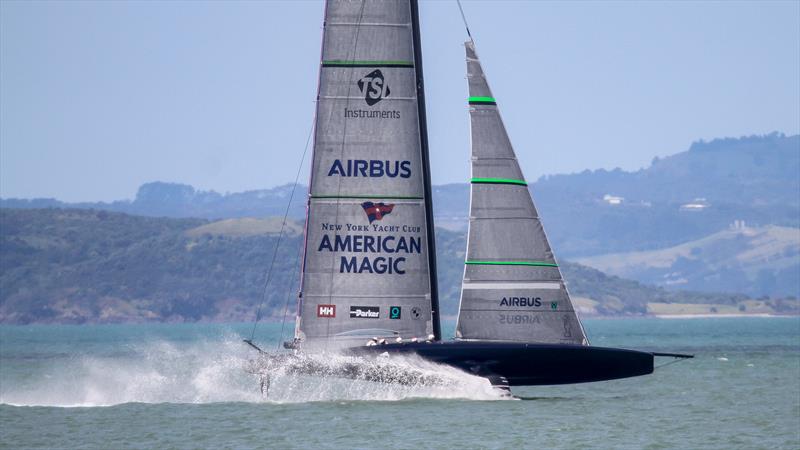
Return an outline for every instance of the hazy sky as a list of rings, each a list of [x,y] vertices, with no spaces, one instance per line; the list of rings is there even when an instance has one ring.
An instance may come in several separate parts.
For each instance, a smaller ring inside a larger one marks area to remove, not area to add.
[[[313,117],[320,49],[323,3],[319,1],[178,2],[72,1],[0,1],[0,197],[54,197],[69,201],[132,198],[141,183],[157,180],[183,182],[199,188],[233,192],[274,186],[292,181]],[[792,135],[800,132],[800,1],[769,2],[463,2],[486,72],[527,178],[599,168],[639,169],[654,158],[684,151],[694,140],[782,131]],[[455,1],[422,1],[421,10],[423,53],[434,183],[463,182],[469,178],[467,93],[463,47],[465,34]]]

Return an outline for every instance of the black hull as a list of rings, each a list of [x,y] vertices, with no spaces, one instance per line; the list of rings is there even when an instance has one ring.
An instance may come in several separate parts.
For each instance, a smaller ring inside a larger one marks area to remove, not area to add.
[[[393,354],[415,354],[427,360],[456,367],[470,373],[488,378],[493,381],[504,378],[509,386],[569,384],[610,380],[650,374],[654,369],[654,353],[633,350],[575,345],[460,341],[423,343],[396,343],[351,349],[350,354],[370,354],[386,352]]]

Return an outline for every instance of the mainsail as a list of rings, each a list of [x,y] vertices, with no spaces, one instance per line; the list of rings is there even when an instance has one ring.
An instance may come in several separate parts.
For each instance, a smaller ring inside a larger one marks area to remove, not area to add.
[[[344,346],[364,345],[370,337],[424,338],[433,333],[438,335],[438,320],[435,316],[436,295],[430,189],[418,38],[416,0],[329,0],[326,5],[314,142],[314,154],[309,194],[301,288],[294,339],[304,348],[331,349]]]
[[[584,332],[575,312],[540,220],[476,53],[473,41],[466,42],[472,149],[472,171],[469,234],[456,338],[466,340],[513,341],[543,343],[587,344]]]

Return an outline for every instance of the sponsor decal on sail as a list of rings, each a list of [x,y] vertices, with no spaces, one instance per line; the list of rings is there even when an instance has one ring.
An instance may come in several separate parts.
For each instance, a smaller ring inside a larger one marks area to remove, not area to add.
[[[395,274],[404,275],[406,272],[404,266],[406,259],[405,257],[396,258],[392,257],[378,257],[371,259],[367,257],[361,258],[359,263],[359,259],[354,256],[349,258],[342,256],[340,262],[340,273],[354,273]]]
[[[527,307],[539,307],[543,304],[540,297],[503,297],[500,302],[500,306],[508,306]]]
[[[420,254],[422,247],[422,238],[411,236],[394,236],[348,235],[336,234],[332,237],[326,233],[321,239],[317,251],[323,251],[347,253],[383,253]],[[374,257],[340,256],[340,273],[358,273],[397,274],[402,275],[406,274],[405,266],[406,256],[380,256]]]
[[[363,96],[367,106],[372,107],[391,95],[391,91],[382,71],[377,69],[364,75],[363,77],[356,81],[356,85]],[[353,109],[345,107],[344,112],[346,118],[388,119],[399,119],[401,115],[399,110],[382,110],[360,109]]]
[[[394,178],[398,176],[402,178],[409,178],[411,175],[411,161],[406,161],[372,160],[343,160],[335,159],[328,172],[327,176],[357,177],[372,178],[378,178],[383,177]]]
[[[351,306],[349,314],[351,318],[361,318],[376,319],[380,318],[380,307],[376,306]]]
[[[418,307],[419,306],[415,306],[411,308],[411,315],[412,319],[417,320],[421,319],[422,317],[422,308]]]
[[[390,306],[389,309],[389,318],[398,320],[402,318],[401,317],[402,310],[401,306]]]
[[[372,106],[381,101],[384,97],[388,97],[390,94],[390,87],[386,84],[384,76],[380,69],[377,69],[367,74],[357,81],[357,85],[362,94],[364,94],[366,104]]]
[[[317,317],[326,318],[336,318],[336,306],[331,304],[318,304],[317,307]]]
[[[332,238],[327,234],[322,236],[318,251],[323,251],[353,253],[397,253],[416,254],[421,253],[422,243],[422,238],[411,236],[384,236],[336,234]]]
[[[499,324],[510,325],[533,324],[540,324],[540,319],[539,315],[523,314],[499,314]]]
[[[396,119],[400,118],[400,111],[396,110],[370,110],[358,109],[344,108],[345,118],[357,118],[380,119]]]
[[[390,214],[395,206],[394,204],[375,203],[368,201],[361,204],[368,218],[370,224],[376,220],[382,220],[384,216]]]

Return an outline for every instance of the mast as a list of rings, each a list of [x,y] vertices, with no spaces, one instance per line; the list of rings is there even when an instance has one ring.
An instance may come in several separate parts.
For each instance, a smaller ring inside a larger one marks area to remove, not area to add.
[[[423,176],[427,233],[429,237],[428,242],[428,260],[430,275],[431,312],[432,316],[434,340],[441,340],[441,330],[439,306],[435,242],[435,230],[433,214],[430,163],[428,142],[427,127],[421,47],[418,0],[411,0],[411,17],[416,77],[417,81],[417,102],[419,121]]]

